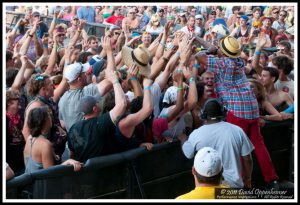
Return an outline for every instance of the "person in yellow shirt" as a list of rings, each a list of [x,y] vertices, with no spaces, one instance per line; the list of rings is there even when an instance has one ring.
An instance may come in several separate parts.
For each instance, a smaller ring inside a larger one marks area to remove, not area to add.
[[[215,188],[225,188],[226,186],[222,184],[222,180],[223,166],[220,155],[217,151],[210,147],[204,147],[198,151],[194,159],[194,164],[192,168],[192,174],[194,175],[195,183],[195,189],[185,194],[179,196],[175,199],[215,199]]]

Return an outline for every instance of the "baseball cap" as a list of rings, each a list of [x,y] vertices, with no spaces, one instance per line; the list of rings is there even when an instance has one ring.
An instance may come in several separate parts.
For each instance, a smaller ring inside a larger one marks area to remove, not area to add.
[[[89,114],[92,112],[93,108],[97,103],[97,101],[95,97],[91,96],[86,96],[82,98],[79,102],[79,112],[83,113],[84,115]]]
[[[101,59],[99,55],[95,55],[89,60],[89,64],[92,65],[97,62],[100,61],[101,61],[102,57]]]
[[[202,19],[203,21],[203,16],[200,14],[199,14],[195,16],[195,19]]]
[[[163,98],[163,102],[168,104],[172,104],[176,101],[177,95],[177,88],[176,86],[172,86],[168,88],[165,93]]]
[[[207,177],[211,177],[215,176],[221,172],[222,168],[223,167],[221,158],[218,152],[212,148],[210,147],[204,147],[198,151],[194,159],[194,167],[197,173],[202,176]]]
[[[77,79],[80,74],[85,72],[89,70],[90,66],[89,63],[81,64],[83,63],[75,63],[67,66],[64,72],[64,76],[67,80],[69,84],[70,83]]]
[[[167,20],[171,20],[169,19],[175,20],[175,17],[173,15],[169,15],[167,18]]]
[[[103,71],[104,67],[106,61],[104,59],[100,59],[102,60],[98,61],[92,65],[92,71],[93,75],[98,76],[101,71]]]
[[[76,15],[71,18],[72,20],[77,19],[79,20],[79,17]]]
[[[33,12],[32,15],[33,17],[38,16],[40,16],[40,13],[37,11]]]

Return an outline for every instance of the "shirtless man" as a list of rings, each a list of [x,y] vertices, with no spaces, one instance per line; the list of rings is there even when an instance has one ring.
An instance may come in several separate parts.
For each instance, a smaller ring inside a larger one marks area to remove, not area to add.
[[[280,90],[276,90],[274,84],[278,79],[279,77],[279,73],[277,69],[272,67],[264,67],[262,71],[262,77],[261,75],[262,84],[263,84],[265,88],[267,93],[267,97],[271,104],[280,112],[287,108],[288,107],[292,104],[293,104],[293,100],[289,94],[285,92]]]

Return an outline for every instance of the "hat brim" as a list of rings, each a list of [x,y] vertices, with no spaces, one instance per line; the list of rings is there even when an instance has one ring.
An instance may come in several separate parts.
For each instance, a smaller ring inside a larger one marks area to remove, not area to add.
[[[135,62],[132,58],[131,53],[133,50],[133,49],[127,46],[123,46],[122,49],[121,53],[122,55],[122,59],[125,65],[129,68],[134,64],[136,64],[138,66],[139,70],[139,74],[146,77],[149,77],[151,72],[151,69],[149,64],[146,65],[148,66],[142,66]]]
[[[237,58],[239,57],[241,53],[241,49],[235,54],[229,53],[226,48],[223,47],[224,43],[223,43],[225,39],[227,36],[223,37],[219,40],[219,47],[224,54],[229,57],[233,58]]]

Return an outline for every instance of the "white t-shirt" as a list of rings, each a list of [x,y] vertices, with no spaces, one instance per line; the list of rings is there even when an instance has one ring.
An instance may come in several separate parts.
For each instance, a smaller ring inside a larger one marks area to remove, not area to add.
[[[294,81],[290,79],[289,81],[280,81],[279,79],[275,82],[274,86],[276,90],[281,90],[285,92],[289,92],[288,93],[294,100]]]
[[[195,26],[193,34],[194,32],[196,35],[200,35],[201,33],[201,28],[197,26]],[[184,27],[180,29],[182,31],[187,34],[192,34],[192,32],[189,32],[187,26],[184,26]]]
[[[218,151],[222,158],[223,166],[224,170],[223,172],[223,176],[226,182],[228,182],[231,187],[237,188],[241,188],[244,186],[243,181],[241,175],[241,164],[240,157],[245,156],[250,154],[254,148],[254,147],[249,139],[241,128],[235,125],[222,121],[217,123],[202,126],[191,133],[187,141],[183,144],[182,148],[184,155],[188,158],[193,158],[197,151],[204,147],[210,147]]]
[[[158,117],[160,113],[159,104],[161,95],[162,95],[160,86],[158,86],[160,85],[156,82],[155,81],[151,87],[151,90],[153,102],[153,110],[154,118],[157,118]]]

